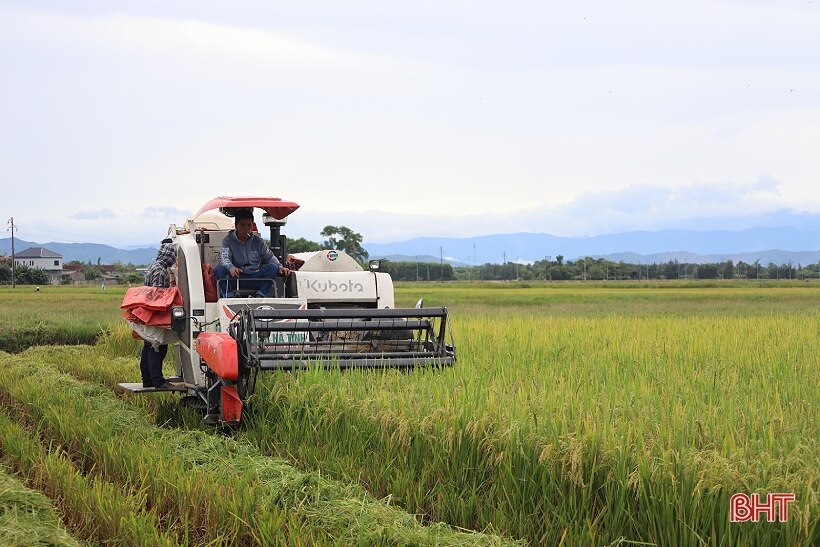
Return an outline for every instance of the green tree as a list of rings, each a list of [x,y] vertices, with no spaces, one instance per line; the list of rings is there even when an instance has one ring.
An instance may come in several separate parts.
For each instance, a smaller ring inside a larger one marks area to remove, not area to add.
[[[556,280],[566,280],[571,279],[572,275],[568,266],[563,264],[559,264],[559,265],[551,267],[550,271],[550,275],[551,279]],[[563,257],[560,258],[563,260]]]
[[[323,243],[324,248],[340,250],[345,252],[359,262],[365,262],[368,258],[368,253],[362,246],[362,235],[345,226],[338,227],[329,225],[324,228],[320,234],[323,237],[327,238]]]
[[[287,248],[288,253],[296,253],[316,251],[322,250],[323,248],[321,244],[304,238],[288,239]]]
[[[48,284],[52,281],[50,276],[44,269],[30,267],[23,265],[19,265],[15,267],[15,280],[17,284],[24,285],[29,285]]]
[[[735,275],[735,266],[732,260],[727,260],[722,266],[722,277],[725,279],[733,279]]]
[[[96,268],[91,266],[86,266],[83,271],[84,276],[85,280],[91,281],[102,277],[102,272]]]
[[[616,267],[616,279],[638,279],[638,266],[620,260]]]
[[[124,281],[133,285],[138,284],[143,284],[144,280],[144,275],[138,272],[130,272],[125,274]]]
[[[772,279],[780,279],[780,269],[777,265],[772,262],[771,261],[765,269],[767,276],[767,278]]]
[[[669,261],[662,266],[662,272],[663,276],[667,279],[678,279],[679,276],[680,266],[677,260]]]
[[[747,278],[751,279],[755,279],[760,277],[761,271],[761,266],[759,258],[752,264],[748,267],[747,272]],[[764,271],[765,273],[765,268]]]

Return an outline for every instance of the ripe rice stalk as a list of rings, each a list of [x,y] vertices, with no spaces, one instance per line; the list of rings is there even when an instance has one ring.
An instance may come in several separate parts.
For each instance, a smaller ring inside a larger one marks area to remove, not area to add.
[[[88,477],[77,471],[61,449],[42,445],[37,435],[25,430],[19,423],[12,421],[5,412],[0,412],[0,454],[8,466],[14,469],[32,486],[53,500],[63,520],[75,536],[89,542],[108,545],[177,545],[176,541],[165,532],[159,530],[156,515],[146,509],[146,495],[143,491],[126,492],[112,484],[94,477]],[[26,538],[20,545],[36,545],[31,536]],[[10,544],[3,540],[3,545]]]
[[[102,388],[79,382],[43,364],[24,359],[3,358],[0,386],[6,397],[25,409],[25,417],[36,423],[45,437],[61,443],[77,464],[127,488],[144,487],[152,507],[168,521],[193,532],[198,540],[214,540],[247,543],[259,542],[261,537],[274,537],[283,542],[289,535],[307,542],[388,542],[428,544],[502,544],[503,539],[474,533],[459,533],[439,523],[423,527],[411,516],[397,508],[374,499],[360,488],[329,481],[316,474],[300,472],[283,462],[260,456],[245,446],[230,439],[195,431],[163,430],[147,423],[140,411],[122,402]]]
[[[391,495],[404,507],[459,526],[487,526],[535,541],[559,542],[567,523],[577,527],[566,536],[577,542],[607,543],[622,537],[643,541],[695,540],[719,532],[754,544],[804,543],[817,531],[818,516],[811,486],[820,466],[818,444],[818,315],[796,319],[790,316],[662,318],[654,317],[463,317],[455,328],[461,359],[451,371],[402,373],[313,371],[264,378],[252,424],[242,435],[270,453],[284,453],[368,485],[378,495]],[[789,523],[777,529],[763,526],[728,527],[728,496],[737,491],[794,491],[799,498]]]

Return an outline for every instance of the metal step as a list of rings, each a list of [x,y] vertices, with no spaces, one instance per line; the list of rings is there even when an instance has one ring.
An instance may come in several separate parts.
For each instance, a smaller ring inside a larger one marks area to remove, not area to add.
[[[170,377],[165,380],[174,383],[173,387],[166,388],[144,387],[142,382],[133,383],[123,382],[118,384],[120,389],[133,393],[146,393],[169,392],[186,392],[187,388],[183,382],[182,377]]]

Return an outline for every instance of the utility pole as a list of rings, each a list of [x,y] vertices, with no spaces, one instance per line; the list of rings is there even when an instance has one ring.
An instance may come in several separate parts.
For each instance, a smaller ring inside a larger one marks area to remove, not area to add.
[[[440,273],[439,282],[443,281],[443,247],[440,246],[439,250],[440,252]]]
[[[471,273],[470,278],[471,278],[475,270],[476,254],[475,243],[473,243],[472,265]],[[480,278],[480,273],[479,276]]]
[[[8,220],[9,227],[7,231],[11,230],[11,249],[12,255],[11,268],[11,272],[13,290],[16,287],[15,270],[15,253],[14,236],[14,232],[15,226],[13,216]]]

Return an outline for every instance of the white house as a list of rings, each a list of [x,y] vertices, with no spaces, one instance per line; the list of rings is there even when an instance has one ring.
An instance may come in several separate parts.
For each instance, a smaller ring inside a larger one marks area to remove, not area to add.
[[[42,247],[32,247],[14,255],[15,264],[22,265],[32,268],[41,268],[52,276],[52,282],[59,282],[61,276],[63,272],[63,258],[61,255]]]

